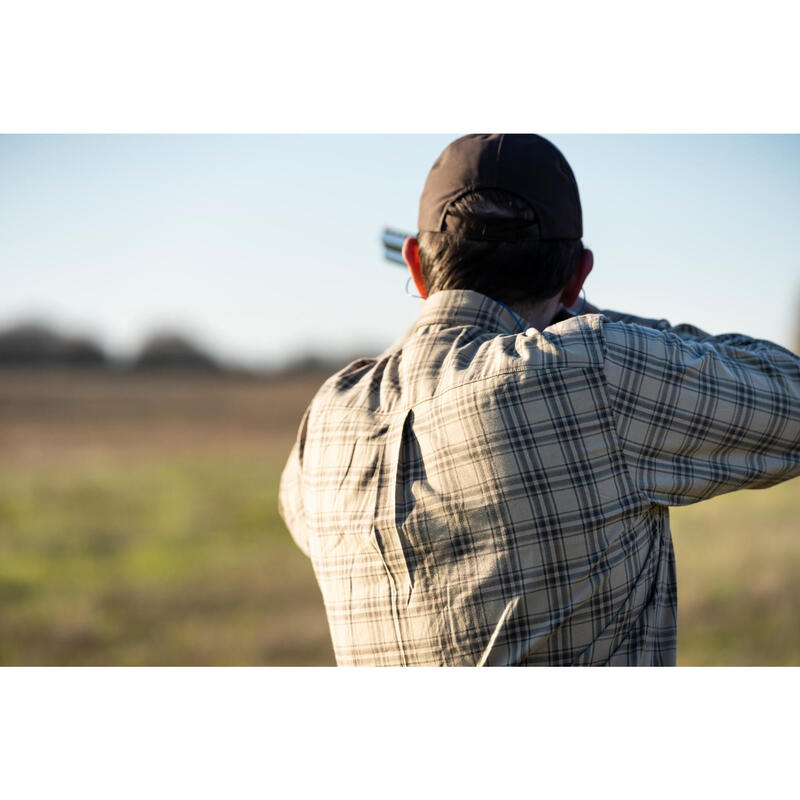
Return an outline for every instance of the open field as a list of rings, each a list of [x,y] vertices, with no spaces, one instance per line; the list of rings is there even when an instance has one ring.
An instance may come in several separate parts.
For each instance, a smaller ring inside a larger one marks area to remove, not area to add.
[[[277,380],[208,376],[152,376],[0,371],[0,664],[252,664],[297,665],[334,663],[322,603],[309,563],[292,543],[277,513],[277,481],[302,411],[324,376],[320,374]],[[743,492],[672,512],[679,577],[679,664],[800,664],[800,480],[763,491]]]

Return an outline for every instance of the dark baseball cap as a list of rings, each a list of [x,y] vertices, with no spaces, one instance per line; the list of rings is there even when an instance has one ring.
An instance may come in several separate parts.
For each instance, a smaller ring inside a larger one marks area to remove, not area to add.
[[[476,190],[495,189],[512,193],[527,202],[536,213],[539,239],[580,239],[582,235],[582,216],[577,184],[570,166],[559,150],[543,137],[532,134],[470,134],[456,140],[446,147],[434,164],[427,178],[420,201],[418,228],[420,232],[456,232],[471,238],[482,238],[465,220],[448,215],[448,210],[456,200]]]

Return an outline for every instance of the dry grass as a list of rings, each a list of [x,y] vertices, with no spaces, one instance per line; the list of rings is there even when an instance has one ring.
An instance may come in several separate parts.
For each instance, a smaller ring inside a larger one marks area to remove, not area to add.
[[[201,457],[238,457],[242,455],[282,458],[293,440],[303,410],[326,375],[313,374],[277,379],[237,376],[114,373],[46,370],[16,371],[3,369],[0,373],[0,449],[2,464],[15,466],[99,462],[117,463],[121,460],[180,456]]]

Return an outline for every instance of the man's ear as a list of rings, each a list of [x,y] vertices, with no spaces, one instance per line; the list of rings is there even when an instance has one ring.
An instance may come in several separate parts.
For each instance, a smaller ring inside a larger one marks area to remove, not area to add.
[[[592,251],[588,249],[584,249],[580,255],[578,263],[572,276],[563,289],[560,300],[565,307],[569,308],[575,304],[577,300],[586,279],[593,269],[594,260]]]
[[[419,259],[418,244],[418,240],[414,237],[405,238],[401,251],[402,256],[408,267],[416,287],[419,293],[422,298],[427,298],[427,291],[422,273]]]

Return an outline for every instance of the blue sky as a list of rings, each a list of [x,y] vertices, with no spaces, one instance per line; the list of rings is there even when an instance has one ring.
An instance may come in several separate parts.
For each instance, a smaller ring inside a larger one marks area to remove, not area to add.
[[[329,354],[376,353],[402,333],[419,311],[420,302],[404,295],[405,272],[382,259],[378,233],[384,224],[415,231],[418,197],[430,166],[453,135],[0,136],[0,327],[28,319],[46,320],[65,330],[93,334],[113,353],[129,355],[150,331],[166,328],[183,330],[220,355],[253,365],[279,362],[309,350]],[[800,308],[800,136],[548,135],[570,161],[578,181],[584,212],[584,243],[595,251],[595,270],[586,284],[589,300],[600,306],[694,324],[716,333],[734,330],[790,345]]]

